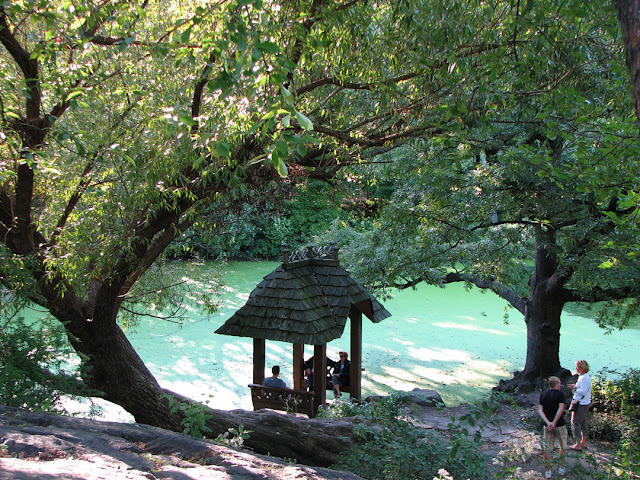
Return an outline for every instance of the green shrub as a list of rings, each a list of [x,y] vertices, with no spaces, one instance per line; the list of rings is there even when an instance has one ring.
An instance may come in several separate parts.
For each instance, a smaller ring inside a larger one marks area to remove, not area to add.
[[[624,429],[624,422],[622,418],[619,414],[603,412],[604,413],[594,412],[594,414],[588,419],[590,436],[597,439],[602,440],[617,442],[622,439],[622,432]]]
[[[74,381],[74,377],[66,373],[63,368],[65,359],[71,350],[62,326],[52,320],[43,319],[36,324],[30,325],[26,323],[24,318],[16,316],[7,321],[0,330],[0,403],[10,406],[35,410],[58,412],[65,412],[60,404],[61,390],[66,390],[65,385]]]
[[[165,394],[165,398],[169,400],[170,411],[172,414],[180,411],[184,414],[181,424],[183,428],[183,434],[199,439],[206,438],[211,429],[206,424],[211,416],[208,412],[208,407],[199,402],[188,400],[182,401],[178,401],[173,397]]]
[[[490,477],[484,470],[485,458],[480,452],[480,436],[470,436],[467,427],[452,424],[446,437],[423,429],[414,427],[403,415],[400,404],[394,395],[369,404],[351,406],[340,403],[338,408],[333,407],[327,416],[361,415],[368,421],[357,428],[360,442],[340,458],[337,468],[345,469],[370,480],[386,479],[401,480],[414,480],[418,478],[438,478],[445,473],[455,478],[473,478],[479,480]],[[471,426],[476,425],[485,414],[481,409],[464,419]]]
[[[631,369],[622,373],[612,370],[604,370],[602,374],[594,379],[593,386],[593,402],[595,410],[606,412],[614,412],[633,415],[638,413],[640,406],[640,369]]]
[[[282,244],[287,243],[293,247],[303,246],[311,242],[314,237],[329,229],[335,219],[345,215],[341,208],[342,193],[323,182],[307,179],[293,185],[282,185],[274,187],[261,195],[244,192],[243,200],[229,203],[217,203],[190,229],[174,241],[166,251],[167,258],[176,259],[202,258],[209,259],[222,257],[236,259],[270,259],[279,258]]]
[[[622,373],[610,370],[605,370],[602,375],[594,379],[592,392],[593,396],[593,414],[589,417],[590,433],[593,438],[614,441],[619,445],[617,456],[620,460],[616,462],[625,474],[640,475],[640,369],[630,369]]]

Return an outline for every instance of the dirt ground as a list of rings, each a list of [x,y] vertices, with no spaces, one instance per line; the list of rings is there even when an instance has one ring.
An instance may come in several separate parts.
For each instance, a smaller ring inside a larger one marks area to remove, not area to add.
[[[473,433],[479,429],[483,440],[482,451],[489,456],[487,468],[495,473],[496,478],[527,480],[544,479],[546,469],[542,458],[543,448],[541,440],[541,422],[540,431],[536,430],[537,420],[537,406],[539,391],[517,398],[519,405],[511,402],[499,403],[499,410],[491,416],[488,423],[481,422],[474,427],[465,426]],[[588,449],[582,452],[569,450],[564,462],[565,474],[560,476],[557,469],[563,465],[559,461],[557,448],[552,454],[552,479],[582,480],[596,478],[598,472],[602,474],[610,469],[614,460],[612,445],[604,442],[590,441]],[[448,429],[453,416],[460,425],[459,418],[471,412],[471,408],[465,405],[440,410],[430,407],[414,408],[411,414],[415,425],[424,428],[444,432]],[[573,443],[570,436],[569,445]]]

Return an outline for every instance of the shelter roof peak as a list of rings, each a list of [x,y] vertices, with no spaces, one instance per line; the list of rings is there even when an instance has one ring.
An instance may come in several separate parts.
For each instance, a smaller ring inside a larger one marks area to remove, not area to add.
[[[338,266],[339,262],[338,258],[339,250],[340,249],[332,242],[325,246],[320,246],[308,245],[307,247],[290,249],[288,244],[282,244],[282,264],[285,269],[297,266],[307,265],[311,263],[324,263]]]

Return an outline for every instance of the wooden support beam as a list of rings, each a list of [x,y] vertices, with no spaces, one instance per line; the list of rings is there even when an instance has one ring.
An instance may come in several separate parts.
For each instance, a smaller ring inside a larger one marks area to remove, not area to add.
[[[304,344],[294,343],[293,346],[293,390],[302,390],[302,381],[304,374],[304,370],[303,366],[304,362]]]
[[[316,413],[319,407],[324,408],[326,401],[326,344],[314,345],[314,365],[313,369],[314,373],[314,383],[315,403]]]
[[[352,306],[349,315],[351,322],[351,331],[350,335],[351,349],[349,353],[350,361],[350,397],[354,399],[361,399],[362,356],[362,313],[357,309]]]
[[[253,338],[253,383],[260,385],[264,384],[265,374],[265,339],[259,339]]]

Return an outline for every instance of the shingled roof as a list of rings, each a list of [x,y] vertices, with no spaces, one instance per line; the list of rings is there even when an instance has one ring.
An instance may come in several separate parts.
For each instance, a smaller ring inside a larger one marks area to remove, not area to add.
[[[305,250],[283,251],[283,263],[263,279],[251,293],[246,304],[219,328],[216,333],[228,335],[314,345],[324,344],[342,336],[351,307],[357,308],[373,322],[377,323],[390,316],[389,312],[338,264],[336,247],[330,245],[328,249],[309,247]]]

